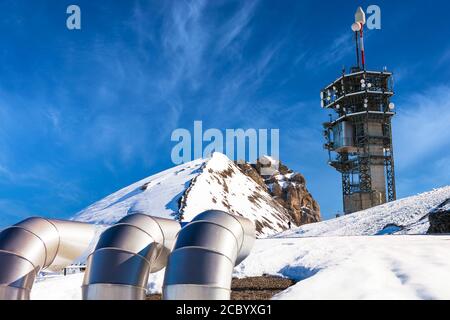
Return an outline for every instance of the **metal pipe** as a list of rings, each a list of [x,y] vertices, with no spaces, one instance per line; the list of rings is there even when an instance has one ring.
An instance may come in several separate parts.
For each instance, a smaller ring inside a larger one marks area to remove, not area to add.
[[[87,265],[82,288],[82,296],[84,300],[140,300],[145,299],[147,285],[149,274],[160,270],[166,266],[167,259],[171,251],[180,228],[179,222],[138,213],[127,216],[114,225],[103,232],[94,251],[87,259]]]
[[[252,249],[255,238],[255,227],[252,221],[245,218],[229,214],[222,211],[210,210],[198,215],[186,226],[180,231],[173,251],[170,255],[166,269],[163,287],[163,299],[168,300],[229,300],[233,268],[244,260]]]
[[[84,254],[89,247],[95,236],[96,227],[90,224],[78,222],[49,219],[35,217],[27,219],[0,232],[0,300],[28,300],[36,276],[43,269],[58,271],[62,269]]]

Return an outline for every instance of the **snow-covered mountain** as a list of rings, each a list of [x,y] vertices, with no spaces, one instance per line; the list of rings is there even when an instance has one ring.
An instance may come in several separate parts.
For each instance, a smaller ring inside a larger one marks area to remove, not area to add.
[[[402,199],[389,203],[335,219],[313,224],[301,226],[301,227],[284,232],[275,236],[280,238],[293,237],[356,236],[394,234],[401,235],[409,234],[413,235],[422,234],[426,234],[429,228],[428,214],[434,209],[450,198],[450,186],[449,186],[414,196]]]
[[[112,224],[129,213],[140,212],[166,218],[176,219],[182,221],[189,221],[203,211],[210,209],[217,209],[248,218],[255,222],[258,236],[266,236],[278,233],[288,228],[289,214],[285,208],[268,193],[266,189],[244,173],[238,166],[224,155],[219,153],[214,153],[210,159],[201,159],[178,166],[149,177],[120,190],[93,204],[75,215],[74,220],[104,224]]]
[[[275,296],[275,299],[450,299],[450,288],[447,284],[449,278],[450,262],[448,258],[448,235],[425,235],[413,236],[404,234],[425,234],[428,228],[427,214],[450,198],[450,186],[332,220],[308,225],[279,234],[272,238],[258,239],[249,257],[234,269],[233,276],[242,278],[266,275],[280,276],[296,280],[296,284]],[[147,189],[160,182],[164,186],[177,186],[170,190],[174,196],[181,189],[175,181],[175,174],[196,180],[191,183],[192,188],[187,195],[184,214],[189,218],[197,210],[201,210],[206,201],[212,201],[212,194],[220,200],[225,197],[217,178],[223,184],[222,175],[239,175],[232,163],[219,155],[213,157],[214,161],[200,161],[185,165],[185,171],[173,170],[143,180],[144,184],[150,182]],[[81,299],[81,273],[69,276],[44,279],[36,284],[32,292],[32,299]],[[95,220],[94,214],[110,222],[126,212],[132,205],[131,198],[141,196],[142,192],[132,192],[142,186],[140,182],[101,201],[82,212],[79,216]],[[160,293],[164,276],[164,270],[150,275],[148,286],[148,293]],[[246,204],[243,208],[254,210],[252,206]],[[172,216],[169,209],[162,214]],[[243,177],[241,182],[251,184]],[[199,200],[201,190],[205,196]],[[237,194],[242,198],[248,194]],[[195,196],[189,199],[191,191]],[[212,184],[212,189],[205,189]],[[164,199],[171,199],[169,195]],[[401,234],[393,236],[387,234]]]
[[[282,237],[349,236],[396,234],[425,234],[429,228],[428,214],[450,197],[450,186],[438,189],[415,196],[399,200],[339,218],[318,223],[308,224],[287,231],[288,223],[299,210],[289,210],[295,206],[306,216],[305,204],[301,202],[308,199],[308,204],[314,210],[315,202],[307,191],[302,176],[291,172],[275,175],[265,180],[259,175],[256,169],[248,165],[237,165],[222,154],[216,153],[209,159],[199,159],[170,169],[144,179],[118,191],[95,203],[75,215],[73,219],[100,224],[112,224],[128,214],[135,212],[141,212],[157,216],[185,221],[190,221],[200,212],[210,209],[218,209],[248,218],[255,222],[259,237],[269,236]],[[296,202],[287,202],[283,200],[283,191],[287,200],[300,199]],[[299,191],[301,196],[293,197]],[[277,186],[281,191],[276,193]],[[282,182],[279,177],[283,177]]]

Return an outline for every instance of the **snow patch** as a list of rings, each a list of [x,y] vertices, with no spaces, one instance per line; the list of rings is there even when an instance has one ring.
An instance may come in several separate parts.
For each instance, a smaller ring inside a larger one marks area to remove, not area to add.
[[[298,281],[295,285],[276,295],[273,299],[317,300],[328,299],[353,299],[357,300],[372,299],[450,299],[450,288],[446,283],[450,262],[448,258],[448,244],[450,236],[406,236],[378,236],[305,238],[283,239],[265,239],[257,240],[254,249],[248,258],[234,270],[234,275],[240,277],[270,275],[286,277]]]
[[[306,237],[329,236],[350,236],[373,235],[382,234],[387,226],[397,226],[398,230],[389,229],[394,234],[425,234],[429,228],[428,213],[441,204],[450,197],[450,186],[442,188],[438,189],[411,197],[399,200],[382,205],[335,219],[313,224],[305,225],[282,233],[275,236],[280,238],[291,237]]]

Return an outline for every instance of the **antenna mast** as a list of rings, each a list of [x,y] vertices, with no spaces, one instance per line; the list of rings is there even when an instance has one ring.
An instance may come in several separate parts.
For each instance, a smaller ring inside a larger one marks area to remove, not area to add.
[[[362,8],[360,7],[356,10],[355,17],[355,23],[351,26],[353,32],[354,30],[355,34],[356,47],[357,59],[357,65],[358,69],[360,67],[359,48],[360,46],[361,50],[361,57],[362,69],[365,70],[365,59],[364,36],[364,26],[366,23],[366,17],[364,12]],[[358,31],[359,33],[359,43],[358,40]]]

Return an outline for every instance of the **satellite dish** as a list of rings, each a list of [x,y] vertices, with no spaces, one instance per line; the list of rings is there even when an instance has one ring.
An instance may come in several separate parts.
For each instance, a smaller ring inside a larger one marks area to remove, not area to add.
[[[355,32],[359,32],[361,29],[361,25],[358,23],[353,23],[351,27],[352,31]]]
[[[391,102],[389,105],[389,109],[391,110],[395,109],[395,104]]]

